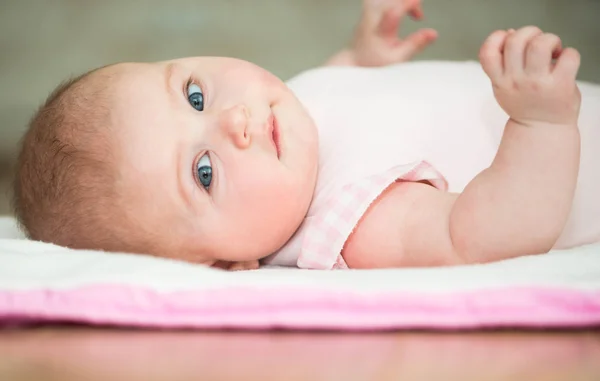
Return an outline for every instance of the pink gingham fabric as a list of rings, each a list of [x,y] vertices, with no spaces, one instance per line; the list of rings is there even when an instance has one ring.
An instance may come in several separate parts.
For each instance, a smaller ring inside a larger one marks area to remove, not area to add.
[[[443,190],[448,188],[447,182],[441,174],[431,165],[425,161],[404,165],[396,166],[386,171],[343,186],[339,192],[334,193],[320,213],[307,221],[300,254],[297,264],[299,268],[328,270],[333,269],[349,269],[341,254],[344,244],[368,208],[386,188],[396,181],[427,181],[437,188]]]

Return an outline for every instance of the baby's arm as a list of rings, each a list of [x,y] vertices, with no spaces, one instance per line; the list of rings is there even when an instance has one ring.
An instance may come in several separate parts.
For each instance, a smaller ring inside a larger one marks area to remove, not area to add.
[[[482,47],[480,57],[483,68],[491,79],[496,99],[510,117],[497,154],[491,166],[474,178],[460,195],[443,192],[422,183],[396,183],[385,192],[370,209],[346,244],[343,255],[350,267],[384,267],[440,265],[494,261],[522,255],[548,252],[559,237],[570,212],[578,173],[580,150],[580,138],[577,124],[580,102],[580,94],[575,81],[580,59],[575,49],[562,49],[558,36],[543,33],[536,27],[527,27],[515,32],[498,31],[491,35]],[[558,57],[554,65],[552,57]]]
[[[326,66],[367,66],[372,67],[385,66],[408,61],[432,43],[437,39],[437,32],[432,29],[421,29],[402,39],[397,38],[402,19],[408,14],[415,20],[422,20],[423,14],[420,0],[363,0],[363,7],[361,19],[356,30],[351,48],[340,51],[328,60]]]

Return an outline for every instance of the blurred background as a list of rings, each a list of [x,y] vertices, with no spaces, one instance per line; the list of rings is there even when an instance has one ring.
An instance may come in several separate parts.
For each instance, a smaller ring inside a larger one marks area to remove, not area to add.
[[[9,213],[8,200],[11,171],[20,138],[32,113],[58,83],[69,77],[106,64],[122,61],[154,61],[194,55],[214,55],[231,56],[249,60],[270,70],[285,80],[305,69],[319,65],[348,42],[360,14],[361,0],[67,0],[0,0],[0,214]],[[403,33],[413,31],[422,25],[435,28],[441,33],[438,42],[417,58],[424,59],[467,60],[476,59],[480,44],[490,32],[499,28],[508,29],[533,24],[561,36],[566,44],[576,47],[583,54],[579,80],[600,83],[600,0],[423,0],[426,18],[420,25],[409,20],[404,24]]]

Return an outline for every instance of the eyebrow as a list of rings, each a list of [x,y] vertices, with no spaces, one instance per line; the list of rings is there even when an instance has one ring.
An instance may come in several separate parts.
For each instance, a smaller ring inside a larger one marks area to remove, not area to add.
[[[167,91],[171,96],[171,97],[176,98],[177,95],[172,85],[172,81],[177,67],[176,63],[172,62],[167,65],[165,69],[165,87]]]

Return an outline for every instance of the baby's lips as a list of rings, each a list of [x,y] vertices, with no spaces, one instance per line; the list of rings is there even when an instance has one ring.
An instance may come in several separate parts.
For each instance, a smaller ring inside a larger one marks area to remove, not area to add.
[[[271,113],[272,133],[272,137],[276,150],[278,159],[280,159],[281,155],[281,134],[277,119],[273,113]]]
[[[280,157],[279,134],[277,123],[275,116],[272,109],[266,121],[266,136],[270,139],[273,146],[277,154],[278,158]]]

